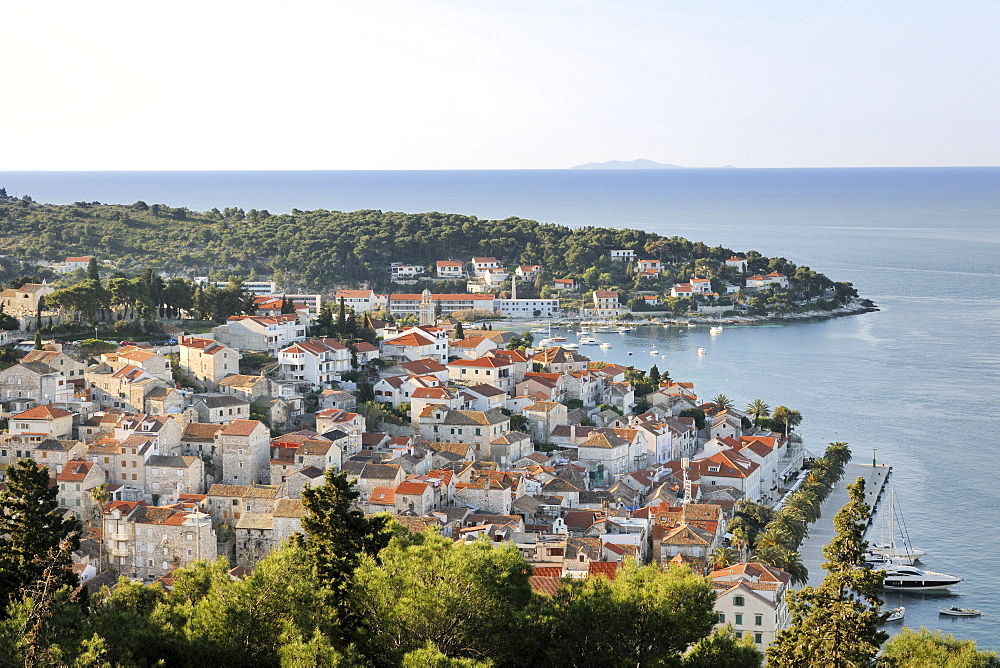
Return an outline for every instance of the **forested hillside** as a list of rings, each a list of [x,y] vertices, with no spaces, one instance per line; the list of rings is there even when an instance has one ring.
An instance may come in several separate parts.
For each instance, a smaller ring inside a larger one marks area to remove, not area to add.
[[[169,274],[272,277],[283,288],[322,291],[341,285],[366,281],[377,287],[387,286],[389,262],[432,264],[435,260],[451,258],[467,261],[473,256],[494,256],[506,264],[541,264],[549,278],[578,276],[610,264],[608,249],[635,249],[641,257],[658,258],[666,264],[665,280],[687,280],[693,272],[709,278],[724,272],[722,264],[734,251],[676,237],[665,238],[639,230],[585,227],[577,229],[522,219],[486,220],[456,214],[383,212],[374,210],[347,212],[319,210],[273,215],[265,211],[230,208],[200,212],[141,202],[125,205],[78,202],[71,205],[41,204],[27,197],[11,198],[0,188],[0,252],[26,260],[56,261],[72,255],[95,255],[108,264],[131,274],[146,266]],[[779,258],[771,260],[751,251],[749,271],[778,271],[812,284],[809,291],[817,293],[834,285],[828,278]]]

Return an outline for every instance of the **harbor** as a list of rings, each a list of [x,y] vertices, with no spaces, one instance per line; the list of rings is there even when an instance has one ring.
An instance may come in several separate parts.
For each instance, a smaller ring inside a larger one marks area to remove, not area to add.
[[[892,467],[887,465],[862,463],[851,462],[846,465],[844,474],[824,503],[820,519],[810,527],[810,531],[799,550],[802,560],[809,570],[809,584],[815,586],[821,583],[825,574],[821,564],[825,561],[822,552],[823,547],[830,542],[836,533],[833,526],[833,519],[836,514],[848,501],[849,497],[846,486],[853,483],[860,477],[865,479],[865,502],[873,509],[872,516],[874,517],[885,490]]]

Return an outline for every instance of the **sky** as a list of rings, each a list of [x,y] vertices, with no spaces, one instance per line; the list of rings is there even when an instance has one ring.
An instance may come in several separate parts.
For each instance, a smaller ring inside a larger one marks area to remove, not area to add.
[[[0,112],[0,170],[559,169],[583,163],[642,158],[690,167],[1000,166],[1000,0],[785,2],[732,0],[477,1],[389,0],[134,2],[53,2],[7,3],[0,27],[0,55],[5,75]]]

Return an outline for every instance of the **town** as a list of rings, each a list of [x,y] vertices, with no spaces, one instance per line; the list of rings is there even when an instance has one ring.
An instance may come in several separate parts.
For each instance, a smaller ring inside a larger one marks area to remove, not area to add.
[[[7,430],[0,435],[0,472],[26,458],[46,467],[63,513],[78,518],[86,530],[74,566],[88,590],[114,584],[120,576],[170,587],[174,570],[225,555],[239,578],[288,538],[302,532],[303,490],[325,485],[328,472],[344,472],[358,494],[354,507],[369,516],[386,512],[412,533],[432,529],[451,541],[513,544],[532,568],[531,587],[542,594],[554,594],[562,578],[613,577],[624,561],[686,566],[714,581],[718,622],[763,651],[789,620],[784,594],[796,574],[753,560],[732,524],[742,505],[771,508],[797,485],[809,456],[795,429],[802,416],[759,399],[741,410],[724,396],[700,398],[691,380],[592,360],[554,336],[537,346],[523,322],[568,319],[567,309],[555,298],[517,298],[517,281],[536,282],[544,268],[526,264],[509,271],[491,256],[468,261],[439,260],[434,269],[440,279],[468,279],[468,293],[377,294],[371,289],[339,289],[331,296],[280,293],[267,281],[244,282],[237,287],[245,302],[220,324],[195,332],[185,328],[187,312],[154,306],[165,337],[151,342],[45,339],[41,331],[73,331],[106,307],[121,323],[143,310],[142,279],[110,278],[104,284],[114,297],[109,304],[90,306],[70,288],[27,282],[0,292],[1,311],[12,326],[0,333],[9,354],[0,375],[0,401]],[[595,289],[573,318],[595,320],[635,317],[616,291]],[[732,257],[725,264],[744,275],[742,285],[722,284],[726,293],[763,294],[772,287],[789,288],[789,278],[779,273],[747,275],[746,258]],[[718,281],[694,277],[670,290],[717,314]],[[69,257],[55,269],[101,286],[103,270],[95,257]],[[624,249],[608,253],[643,274],[657,275],[660,263]],[[391,278],[404,283],[427,269],[393,262]],[[550,289],[569,295],[579,290],[573,279],[554,279]],[[199,291],[228,289],[203,277],[195,280]]]

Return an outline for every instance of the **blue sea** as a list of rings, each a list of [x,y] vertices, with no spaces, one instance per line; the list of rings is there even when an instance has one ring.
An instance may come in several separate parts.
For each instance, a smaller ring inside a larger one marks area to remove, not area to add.
[[[965,578],[946,595],[887,595],[890,606],[906,605],[906,626],[936,628],[978,641],[982,648],[1000,649],[1000,418],[1000,168],[925,168],[917,169],[747,169],[624,171],[286,172],[0,173],[0,185],[13,195],[29,194],[38,201],[153,202],[199,210],[232,206],[281,213],[292,209],[442,211],[492,218],[520,217],[573,226],[631,227],[788,259],[854,285],[881,308],[880,312],[826,321],[775,326],[731,327],[713,337],[706,328],[641,328],[628,335],[606,334],[611,350],[586,349],[592,357],[668,371],[675,380],[692,381],[703,398],[725,392],[739,407],[756,398],[800,410],[805,420],[800,428],[809,449],[820,453],[829,441],[850,442],[857,460],[892,464],[897,498],[913,543],[929,551],[923,566]],[[953,605],[983,609],[982,619],[940,618],[936,608]]]

